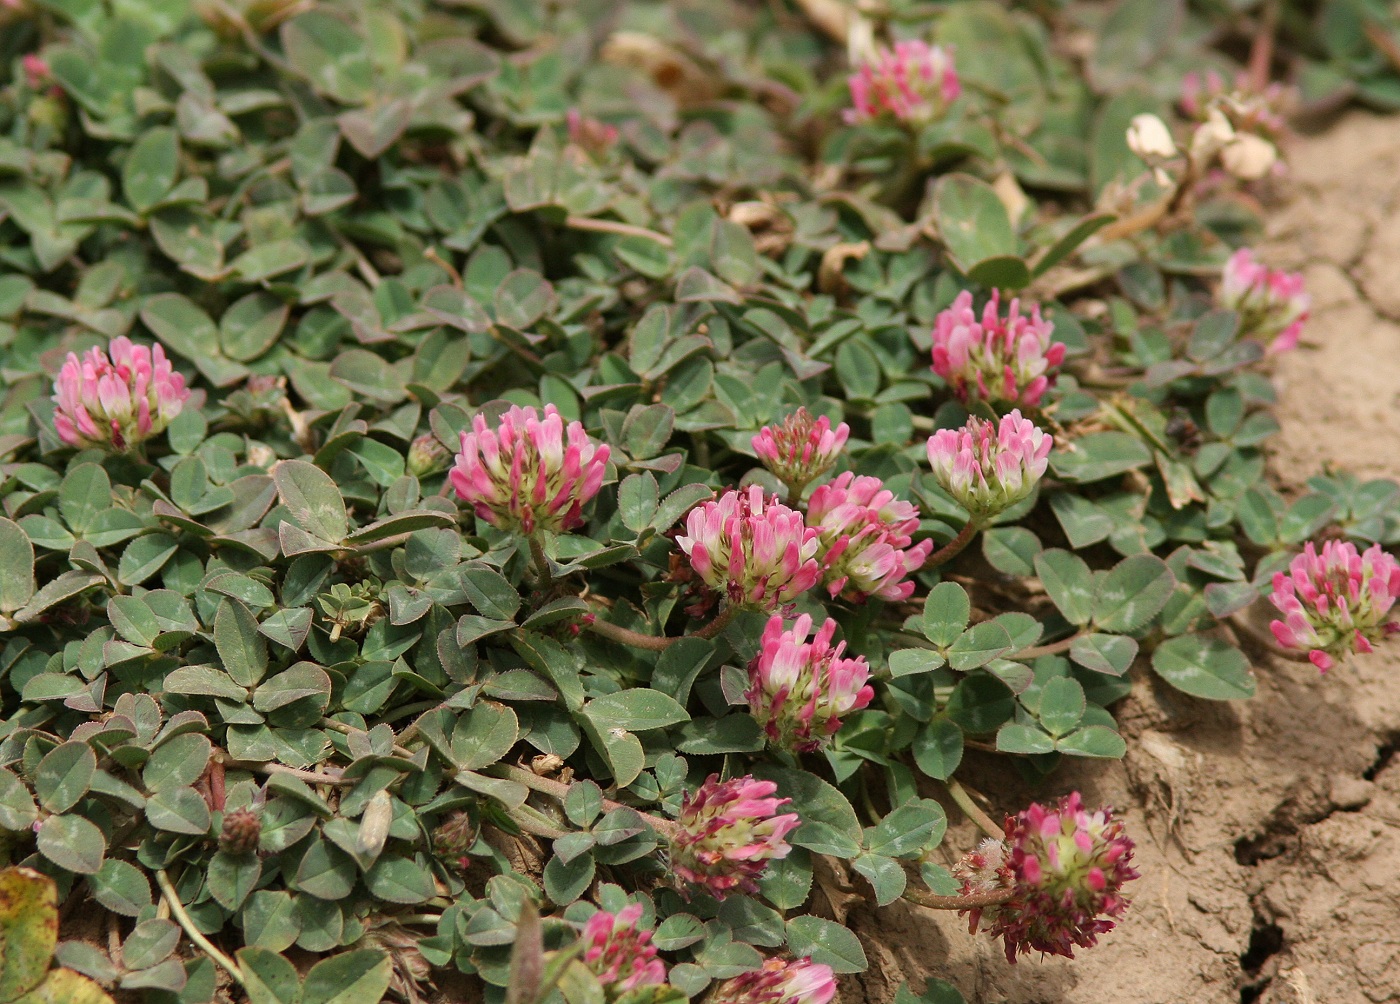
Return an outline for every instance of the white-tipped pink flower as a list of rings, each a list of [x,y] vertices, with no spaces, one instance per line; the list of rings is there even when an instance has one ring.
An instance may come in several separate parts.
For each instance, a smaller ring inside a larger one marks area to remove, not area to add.
[[[657,949],[651,942],[653,932],[637,927],[643,912],[641,904],[632,904],[615,913],[599,910],[588,919],[582,933],[583,950],[582,961],[612,996],[643,986],[665,984],[667,976],[666,966],[657,956]]]
[[[180,412],[189,395],[182,375],[174,371],[160,343],[149,349],[122,336],[111,341],[107,351],[94,347],[81,357],[69,352],[55,383],[55,429],[61,440],[72,447],[106,447],[121,453],[161,433]]]
[[[931,539],[912,545],[912,534],[918,529],[919,515],[917,507],[886,490],[880,478],[847,472],[814,490],[808,505],[808,520],[820,533],[821,580],[833,598],[841,594],[857,602],[871,596],[894,601],[904,600],[914,591],[914,583],[906,578],[921,568],[934,547]]]
[[[837,623],[827,618],[810,643],[807,639],[813,625],[810,615],[800,615],[790,630],[784,630],[782,616],[774,614],[764,629],[761,648],[749,668],[750,687],[745,695],[754,718],[762,725],[772,746],[798,752],[814,751],[839,730],[842,716],[867,706],[875,694],[868,682],[870,670],[864,657],[844,658],[845,643],[831,644]]]
[[[1228,88],[1223,77],[1216,70],[1209,70],[1203,75],[1192,70],[1183,77],[1180,104],[1182,111],[1191,119],[1204,122],[1212,109],[1218,109],[1225,114],[1234,129],[1258,134],[1272,140],[1281,136],[1287,125],[1284,110],[1288,100],[1288,90],[1278,82],[1270,83],[1262,92],[1255,90],[1249,74],[1242,71],[1236,77],[1233,89]]]
[[[1053,440],[1015,409],[996,423],[972,416],[960,430],[939,430],[927,442],[928,455],[934,477],[943,488],[976,519],[990,519],[1029,496],[1046,470]]]
[[[528,535],[540,530],[560,532],[582,524],[582,507],[597,493],[605,477],[610,448],[591,439],[578,421],[566,423],[553,405],[545,405],[543,417],[534,408],[513,406],[502,416],[497,427],[491,430],[482,414],[475,417],[472,432],[461,433],[461,447],[449,477],[457,493],[475,508],[476,514],[498,528]]]
[[[1051,809],[1034,802],[1026,810],[1005,820],[1005,841],[986,840],[953,869],[962,882],[961,894],[970,897],[1009,889],[1010,897],[1002,903],[968,909],[971,932],[981,929],[1003,940],[1007,960],[1014,963],[1018,955],[1035,951],[1073,958],[1073,947],[1093,947],[1099,935],[1111,930],[1128,905],[1121,888],[1139,875],[1131,866],[1134,842],[1127,836],[1123,822],[1107,806],[1092,812],[1085,809],[1078,792],[1072,792]]]
[[[685,795],[676,833],[672,838],[671,864],[676,874],[688,885],[699,887],[721,900],[731,892],[757,893],[757,882],[768,866],[768,861],[785,859],[792,847],[783,838],[801,822],[797,813],[777,814],[791,799],[773,797],[777,787],[775,783],[746,776],[720,782],[717,774],[711,774],[697,791]]]
[[[791,602],[814,585],[821,575],[816,557],[819,546],[817,531],[807,526],[801,514],[771,498],[765,499],[762,489],[755,485],[746,489],[726,491],[718,500],[707,502],[691,510],[686,521],[686,535],[676,537],[678,546],[687,554],[694,572],[731,604],[769,610]]]
[[[1400,593],[1400,563],[1377,544],[1360,553],[1349,541],[1327,541],[1319,554],[1311,541],[1291,562],[1287,572],[1275,572],[1270,600],[1284,616],[1269,625],[1278,643],[1285,648],[1307,651],[1309,660],[1324,672],[1333,666],[1335,657],[1351,652],[1370,653],[1374,642],[1400,630],[1400,621],[1386,618]]]
[[[914,124],[924,124],[942,117],[962,91],[950,51],[918,41],[900,41],[891,49],[879,49],[873,61],[865,62],[848,80],[853,107],[844,113],[845,121],[854,124],[887,116]]]
[[[752,445],[763,464],[787,486],[792,500],[797,500],[805,486],[825,474],[835,463],[849,436],[849,426],[843,422],[833,428],[826,415],[814,419],[806,409],[801,407],[779,425],[763,427],[752,439]]]
[[[1311,302],[1301,274],[1270,269],[1258,261],[1251,250],[1243,248],[1233,253],[1223,270],[1218,300],[1221,306],[1239,313],[1241,333],[1269,341],[1269,352],[1287,351],[1298,344],[1304,322],[1308,319]]]
[[[999,293],[994,290],[979,319],[973,309],[972,293],[964,291],[936,318],[933,336],[933,370],[947,382],[959,401],[985,400],[992,403],[1036,407],[1053,384],[1067,348],[1052,338],[1054,325],[1041,317],[1038,305],[1031,305],[1029,316],[1021,316],[1019,300],[1012,300],[1005,320],[1000,315]]]
[[[790,961],[773,958],[766,959],[761,968],[734,977],[720,984],[709,999],[710,1004],[829,1004],[835,996],[837,984],[833,971],[829,966],[812,962],[810,956]]]

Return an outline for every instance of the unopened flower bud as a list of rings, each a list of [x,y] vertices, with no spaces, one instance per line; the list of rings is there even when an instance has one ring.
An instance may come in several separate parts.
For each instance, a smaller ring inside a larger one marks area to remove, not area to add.
[[[1131,120],[1126,136],[1129,149],[1146,163],[1152,165],[1175,156],[1179,152],[1167,126],[1158,116],[1150,114],[1138,114]]]
[[[832,428],[830,420],[825,416],[815,418],[801,406],[778,426],[764,426],[752,439],[752,446],[765,466],[788,487],[790,500],[796,501],[804,487],[823,475],[834,465],[849,436],[849,426],[843,422]]]
[[[447,468],[451,454],[432,433],[426,433],[414,439],[410,445],[406,461],[406,472],[419,479],[433,474]]]
[[[478,829],[469,814],[463,811],[455,811],[432,832],[433,853],[446,864],[460,872],[465,872],[469,866],[468,850],[475,844]]]
[[[1324,672],[1333,666],[1335,657],[1352,652],[1360,654],[1372,652],[1373,643],[1400,630],[1400,621],[1387,617],[1400,594],[1400,563],[1376,543],[1360,554],[1351,542],[1327,541],[1319,554],[1313,542],[1308,542],[1303,552],[1292,559],[1287,572],[1275,572],[1270,600],[1285,618],[1271,622],[1271,630],[1280,646],[1307,652],[1311,662]]]
[[[1237,133],[1234,139],[1225,144],[1220,153],[1221,163],[1229,173],[1243,181],[1256,181],[1267,175],[1278,161],[1278,152],[1274,144],[1263,138],[1250,133]]]
[[[796,813],[776,814],[790,799],[773,797],[777,784],[747,776],[720,782],[717,774],[711,774],[698,790],[685,795],[678,821],[679,833],[672,838],[672,868],[685,883],[699,887],[722,900],[729,892],[757,893],[757,883],[771,860],[785,858],[792,848],[783,838],[801,822]]]
[[[219,842],[220,849],[229,854],[239,856],[251,854],[257,850],[261,831],[260,817],[250,809],[238,808],[225,812]]]

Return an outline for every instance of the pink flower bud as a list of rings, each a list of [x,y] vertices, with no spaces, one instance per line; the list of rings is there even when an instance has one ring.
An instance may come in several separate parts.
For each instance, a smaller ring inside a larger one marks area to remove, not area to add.
[[[406,472],[419,478],[436,473],[448,465],[450,454],[433,433],[425,433],[411,441],[406,460]]]
[[[935,480],[976,519],[992,518],[1028,497],[1046,470],[1053,440],[1016,409],[1000,419],[998,424],[972,416],[961,430],[939,430],[927,441],[928,456]]]
[[[752,446],[765,466],[789,488],[790,498],[795,501],[805,486],[826,473],[835,463],[848,438],[850,430],[846,423],[840,423],[833,429],[826,415],[815,419],[802,407],[788,416],[780,426],[764,426],[752,439]]]
[[[161,433],[180,412],[189,395],[182,375],[174,371],[160,343],[149,349],[122,336],[111,341],[107,352],[95,347],[81,357],[69,352],[54,385],[55,429],[61,440],[70,446],[108,448],[121,453]]]
[[[484,415],[475,416],[472,432],[461,433],[461,447],[449,478],[458,495],[473,506],[477,515],[498,528],[528,535],[540,530],[559,532],[582,525],[582,507],[598,492],[605,475],[610,448],[589,438],[581,422],[566,423],[552,404],[544,407],[543,418],[534,408],[513,406],[502,416],[496,429],[489,429]]]
[[[39,91],[51,82],[51,70],[46,60],[39,55],[31,53],[23,56],[21,62],[27,85],[31,91]]]
[[[578,109],[570,109],[566,117],[569,141],[594,156],[604,153],[618,141],[619,130],[614,126],[584,115]]]
[[[720,900],[733,890],[753,894],[769,860],[785,858],[792,848],[783,838],[801,822],[797,813],[776,814],[790,799],[773,797],[777,784],[747,776],[720,782],[717,774],[711,774],[697,791],[685,795],[678,821],[679,833],[672,838],[672,869],[685,882],[703,889]]]
[[[772,745],[785,749],[804,752],[817,749],[841,728],[840,716],[866,707],[875,694],[867,682],[870,670],[864,657],[842,658],[846,643],[830,644],[837,622],[827,618],[811,642],[806,641],[812,626],[812,618],[804,614],[798,617],[790,630],[783,630],[783,618],[775,613],[764,629],[761,649],[749,667],[750,686],[746,695],[752,715],[763,727]]]
[[[948,383],[956,397],[964,403],[977,400],[1036,408],[1054,382],[1066,351],[1066,345],[1052,340],[1053,324],[1042,319],[1038,305],[1031,305],[1029,316],[1021,316],[1019,300],[1012,299],[1006,319],[1000,317],[999,293],[995,290],[983,310],[980,323],[974,311],[972,294],[965,290],[936,318],[933,336],[933,370]]]
[[[1308,319],[1311,301],[1304,289],[1303,275],[1269,268],[1256,260],[1251,250],[1241,248],[1232,255],[1224,268],[1217,301],[1224,308],[1236,311],[1240,316],[1241,334],[1270,341],[1269,353],[1288,351],[1298,343],[1304,322]]]
[[[832,970],[828,965],[813,963],[809,957],[786,962],[776,958],[767,958],[761,968],[740,975],[721,983],[709,999],[709,1004],[830,1004],[836,994],[837,982]]]
[[[961,92],[960,82],[949,50],[919,41],[900,41],[891,49],[879,49],[873,62],[865,62],[848,80],[853,106],[844,113],[845,122],[853,124],[888,116],[915,124],[924,124],[942,117]]]
[[[880,478],[846,473],[814,489],[808,507],[808,519],[820,534],[821,579],[832,597],[842,595],[857,601],[873,596],[895,601],[906,599],[914,591],[914,583],[905,578],[921,568],[934,546],[930,539],[911,546],[912,534],[919,528],[918,508],[885,489]]]
[[[729,603],[769,610],[790,602],[817,583],[821,571],[816,559],[818,547],[817,531],[805,525],[802,514],[772,499],[765,500],[761,487],[755,485],[743,490],[730,490],[716,501],[706,502],[690,511],[686,524],[686,536],[677,536],[677,544],[688,556],[693,570],[706,584],[727,598]]]
[[[586,923],[581,937],[584,946],[582,960],[585,965],[613,995],[618,994],[643,986],[665,984],[667,976],[665,964],[657,956],[657,948],[651,943],[652,931],[637,928],[644,908],[639,904],[632,904],[615,913],[600,910],[593,914]]]
[[[1334,664],[1334,657],[1351,652],[1370,653],[1373,642],[1400,630],[1400,621],[1385,619],[1400,594],[1400,563],[1376,543],[1360,554],[1350,542],[1327,541],[1319,554],[1310,541],[1303,552],[1292,559],[1287,572],[1275,572],[1270,600],[1285,617],[1270,624],[1275,639],[1285,648],[1308,651],[1308,658],[1323,672]]]
[[[1005,841],[987,840],[953,869],[962,882],[961,895],[977,895],[1010,888],[1010,898],[999,904],[966,910],[973,934],[980,929],[1003,939],[1007,961],[1014,963],[1017,955],[1037,951],[1073,958],[1073,947],[1089,948],[1097,943],[1097,936],[1110,930],[1129,905],[1121,893],[1122,886],[1139,875],[1130,865],[1134,844],[1124,831],[1124,825],[1107,806],[1091,813],[1084,809],[1080,795],[1076,792],[1062,798],[1054,810],[1035,803],[1005,822]]]

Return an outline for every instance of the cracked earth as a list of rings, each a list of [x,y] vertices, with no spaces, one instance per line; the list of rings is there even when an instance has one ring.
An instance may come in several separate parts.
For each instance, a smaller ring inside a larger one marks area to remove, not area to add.
[[[968,763],[1002,810],[1080,787],[1089,803],[1108,802],[1124,811],[1138,842],[1135,902],[1121,926],[1078,960],[1006,962],[997,942],[968,938],[958,917],[902,904],[848,922],[861,937],[873,968],[843,994],[844,1000],[888,1004],[901,980],[937,975],[954,981],[972,1004],[1067,1004],[1092,1000],[1129,1004],[1373,1004],[1400,1000],[1400,730],[1400,655],[1395,646],[1321,677],[1311,667],[1256,657],[1259,692],[1249,703],[1200,702],[1144,678],[1115,710],[1130,750],[1123,763],[1072,764],[1035,793],[990,760]],[[1318,136],[1296,138],[1261,249],[1265,262],[1304,271],[1315,307],[1301,347],[1277,363],[1282,433],[1273,441],[1272,470],[1276,485],[1287,493],[1330,464],[1364,478],[1400,478],[1400,122],[1355,112]],[[955,823],[946,845],[969,848],[978,838],[967,823]]]

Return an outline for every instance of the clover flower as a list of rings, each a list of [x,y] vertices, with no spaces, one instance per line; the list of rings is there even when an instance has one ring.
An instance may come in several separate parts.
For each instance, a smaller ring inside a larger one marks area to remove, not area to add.
[[[467,872],[470,867],[469,849],[475,844],[478,833],[476,824],[468,813],[460,810],[450,814],[431,834],[433,853],[439,858],[459,872]]]
[[[743,490],[729,490],[718,499],[693,508],[687,517],[686,534],[675,539],[697,575],[732,604],[768,610],[790,602],[817,583],[821,573],[816,557],[819,546],[816,530],[807,526],[801,513],[763,495],[762,489],[755,485]]]
[[[460,449],[449,477],[457,493],[474,507],[476,514],[498,528],[528,535],[540,530],[560,532],[582,524],[581,508],[598,492],[606,472],[610,448],[591,439],[578,421],[566,423],[553,405],[546,405],[542,416],[534,408],[513,406],[501,417],[498,427],[489,429],[484,415],[475,416],[472,432],[461,432]]]
[[[665,963],[657,957],[657,948],[651,943],[652,933],[637,926],[643,911],[642,905],[633,903],[615,913],[600,910],[592,915],[585,924],[581,937],[584,946],[582,962],[614,996],[642,986],[665,984],[667,976]]]
[[[931,539],[912,545],[912,533],[918,529],[918,508],[887,490],[880,478],[847,472],[814,490],[808,505],[808,519],[820,534],[821,579],[832,597],[843,595],[857,601],[873,596],[892,601],[904,600],[914,591],[914,583],[905,578],[920,569],[934,547]]]
[[[796,500],[805,486],[823,475],[833,466],[849,436],[849,426],[843,422],[832,428],[829,417],[823,416],[815,419],[805,408],[800,407],[779,425],[764,426],[752,439],[752,445],[763,464],[788,487],[791,499]]]
[[[985,400],[989,402],[1036,407],[1053,383],[1066,352],[1064,343],[1052,340],[1053,324],[1042,319],[1038,305],[1032,305],[1029,316],[1021,316],[1019,300],[1012,299],[1006,319],[1000,317],[999,293],[994,291],[979,320],[974,311],[972,294],[965,290],[936,318],[933,336],[933,370],[946,381],[960,401]]]
[[[50,66],[44,58],[36,54],[31,53],[23,56],[21,62],[27,85],[31,91],[39,91],[52,82],[52,75]]]
[[[1290,563],[1288,572],[1275,572],[1270,600],[1285,617],[1270,624],[1274,637],[1284,648],[1307,650],[1309,660],[1324,672],[1334,665],[1334,657],[1348,652],[1370,653],[1374,641],[1400,630],[1400,621],[1385,618],[1400,595],[1400,563],[1376,543],[1360,554],[1352,543],[1341,541],[1327,541],[1319,554],[1311,541]]]
[[[1034,803],[1014,817],[1005,819],[1005,841],[987,840],[953,869],[962,882],[961,895],[969,896],[1011,890],[1006,901],[961,911],[969,916],[971,933],[983,930],[1003,940],[1007,961],[1014,963],[1018,954],[1029,954],[1032,950],[1073,958],[1073,947],[1089,948],[1097,943],[1097,936],[1110,930],[1129,905],[1121,893],[1122,886],[1139,875],[1130,865],[1134,844],[1124,831],[1124,825],[1107,806],[1092,813],[1084,809],[1080,795],[1076,791],[1062,798],[1054,809]]]
[[[753,893],[770,860],[784,859],[792,848],[783,838],[801,822],[797,813],[776,814],[790,799],[773,797],[777,784],[747,776],[721,781],[712,773],[696,791],[684,795],[677,832],[672,838],[671,867],[684,882],[704,889],[719,900],[731,892]]]
[[[873,60],[865,62],[848,79],[853,107],[844,113],[845,122],[852,124],[873,120],[888,115],[900,121],[923,124],[942,117],[961,92],[961,85],[949,50],[916,40],[897,42],[892,49],[878,49]]]
[[[836,994],[837,982],[830,966],[811,962],[810,956],[790,961],[773,958],[766,959],[761,968],[743,973],[720,984],[710,999],[710,1004],[830,1004]]]
[[[69,352],[55,383],[53,399],[56,405],[54,421],[57,434],[64,443],[76,447],[102,447],[124,452],[161,433],[180,412],[189,395],[182,375],[174,371],[160,343],[149,349],[122,336],[112,340],[106,352],[96,346],[81,357]]]
[[[1305,290],[1302,274],[1270,269],[1258,261],[1250,249],[1242,248],[1232,254],[1223,270],[1217,299],[1222,307],[1236,311],[1240,316],[1242,333],[1270,340],[1269,352],[1287,351],[1298,344],[1304,322],[1308,319],[1311,300]]]
[[[1028,497],[1046,471],[1053,440],[1016,409],[995,423],[972,416],[960,430],[939,430],[927,441],[928,456],[935,480],[976,520],[990,519]]]
[[[749,668],[750,687],[745,695],[754,718],[761,724],[773,745],[790,750],[804,752],[815,750],[841,727],[840,716],[868,706],[875,691],[868,683],[870,669],[864,657],[843,658],[845,643],[831,644],[837,622],[827,618],[810,642],[806,641],[814,622],[805,613],[797,618],[791,630],[784,630],[781,615],[771,617],[763,632],[761,648]]]

